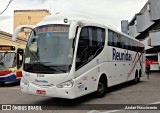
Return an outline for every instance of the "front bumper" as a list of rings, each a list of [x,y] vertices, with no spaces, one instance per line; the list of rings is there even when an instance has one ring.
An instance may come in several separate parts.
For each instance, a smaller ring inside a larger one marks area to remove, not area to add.
[[[17,79],[15,74],[9,74],[11,75],[1,76],[0,77],[0,82],[10,82],[19,81],[21,79]]]
[[[63,98],[72,99],[76,98],[75,89],[74,91],[74,86],[70,88],[58,88],[55,86],[39,86],[35,84],[31,83],[26,84],[21,81],[21,91],[24,93],[35,95],[46,96],[50,97]],[[40,94],[37,94],[37,90],[40,90],[45,91],[45,95],[43,94],[44,95]]]

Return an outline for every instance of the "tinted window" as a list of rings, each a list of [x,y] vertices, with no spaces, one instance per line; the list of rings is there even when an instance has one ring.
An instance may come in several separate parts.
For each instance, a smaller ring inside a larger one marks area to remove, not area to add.
[[[132,50],[132,45],[131,47],[132,43],[131,39],[128,39],[128,49],[131,50]]]
[[[136,41],[125,36],[110,30],[108,30],[108,45],[111,46],[120,48],[125,49],[127,49],[133,51],[142,52],[144,49],[144,47],[140,47],[140,45],[141,44],[137,43]],[[137,44],[138,44],[139,44],[138,46]]]
[[[109,46],[113,46],[114,45],[113,36],[113,32],[109,30],[108,31],[108,44]]]
[[[103,28],[93,27],[83,27],[80,34],[79,42],[77,52],[76,65],[76,69],[78,69],[82,66],[88,63],[89,62],[99,54],[102,50],[104,46],[105,42],[105,30]]]

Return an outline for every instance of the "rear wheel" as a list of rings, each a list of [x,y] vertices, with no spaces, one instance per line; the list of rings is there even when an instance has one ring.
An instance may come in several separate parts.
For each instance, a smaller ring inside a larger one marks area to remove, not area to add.
[[[134,84],[137,84],[139,80],[138,74],[137,70],[136,72],[134,82]]]
[[[97,90],[94,94],[95,97],[99,98],[104,97],[107,91],[107,82],[105,78],[101,78],[99,81]]]
[[[138,82],[140,82],[141,74],[141,70],[139,71]]]
[[[139,75],[137,83],[141,82],[140,81],[140,77]]]
[[[0,82],[0,86],[5,84],[4,80],[3,82]]]

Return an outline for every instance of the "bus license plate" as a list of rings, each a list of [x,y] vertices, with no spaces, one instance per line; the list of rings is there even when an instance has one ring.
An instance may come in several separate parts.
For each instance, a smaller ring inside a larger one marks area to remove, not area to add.
[[[42,95],[46,95],[46,92],[43,90],[37,90],[36,93]]]

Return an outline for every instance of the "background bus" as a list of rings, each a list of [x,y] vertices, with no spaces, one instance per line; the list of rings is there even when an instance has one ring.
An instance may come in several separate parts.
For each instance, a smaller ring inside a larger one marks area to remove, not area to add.
[[[159,54],[146,54],[146,65],[149,64],[150,64],[151,70],[152,71],[158,71],[159,69],[158,55]]]
[[[0,85],[6,84],[4,83],[6,82],[10,82],[19,81],[22,76],[22,66],[23,58],[24,50],[21,48],[17,46],[5,45],[0,45]]]

